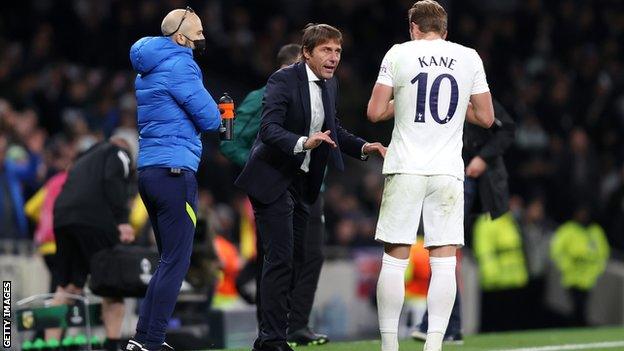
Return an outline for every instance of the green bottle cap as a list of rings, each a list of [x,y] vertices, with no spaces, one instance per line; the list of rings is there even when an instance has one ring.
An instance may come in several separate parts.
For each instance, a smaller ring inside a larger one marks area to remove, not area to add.
[[[87,338],[85,335],[81,334],[77,335],[76,335],[74,339],[74,344],[77,345],[82,346],[87,344]]]
[[[60,342],[56,339],[51,339],[47,341],[46,342],[46,348],[54,349],[59,348],[60,344]]]
[[[28,340],[27,340],[22,343],[22,350],[24,351],[31,350],[33,346],[33,345],[32,341]]]
[[[43,349],[46,345],[46,343],[42,338],[38,338],[34,341],[33,345],[33,349],[39,350]]]
[[[102,343],[100,338],[96,335],[93,335],[90,341],[91,346],[92,345],[97,345]]]
[[[68,336],[64,337],[61,343],[62,346],[65,347],[69,347],[73,345],[74,345],[74,340],[73,336]]]

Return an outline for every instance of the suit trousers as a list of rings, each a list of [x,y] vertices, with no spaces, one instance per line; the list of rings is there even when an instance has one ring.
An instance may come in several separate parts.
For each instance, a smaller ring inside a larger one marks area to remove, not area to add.
[[[290,294],[297,282],[306,259],[305,245],[310,215],[310,205],[303,195],[307,193],[307,176],[303,173],[299,173],[294,179],[290,186],[276,200],[269,204],[264,204],[250,196],[254,212],[258,235],[261,241],[264,257],[260,282],[259,304],[260,316],[258,341],[261,343],[286,341],[288,326],[288,315],[290,311]],[[304,296],[310,292],[303,292]],[[297,296],[296,292],[291,296]]]
[[[288,332],[289,334],[308,326],[324,258],[322,249],[325,238],[324,203],[323,197],[319,196],[317,200],[310,206],[310,215],[307,235],[305,236],[304,251],[305,261],[295,260],[293,269],[298,270],[297,279],[291,288],[289,300],[290,312],[288,316],[289,321]],[[260,236],[258,234],[257,245],[257,257],[252,266],[256,271],[253,276],[256,280],[257,284],[256,294],[257,316],[258,324],[261,320],[260,293],[260,284],[262,273],[262,264],[264,257]],[[247,282],[251,277],[246,277]],[[303,265],[297,265],[300,261]],[[239,278],[243,273],[242,271]]]
[[[324,232],[323,199],[321,195],[310,207],[310,216],[307,235],[304,238],[304,259],[296,261],[295,269],[297,278],[292,289],[290,298],[289,333],[299,330],[308,326],[310,314],[312,309],[320,274],[324,259],[322,248],[324,240]]]

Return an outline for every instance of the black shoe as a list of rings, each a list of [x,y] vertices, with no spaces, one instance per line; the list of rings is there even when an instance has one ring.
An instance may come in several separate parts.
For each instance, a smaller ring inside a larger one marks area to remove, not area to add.
[[[254,343],[252,351],[294,351],[287,343],[282,341],[280,342],[262,342],[257,339],[254,342]]]
[[[294,346],[299,346],[322,345],[327,343],[330,341],[327,335],[314,333],[309,327],[306,327],[289,334],[287,338],[289,345]]]
[[[130,339],[127,344],[125,349],[123,350],[130,351],[148,351],[146,347],[137,341],[133,339]],[[174,348],[165,342],[163,342],[160,351],[175,351]]]
[[[147,351],[147,350],[142,344],[137,341],[133,339],[130,339],[126,345],[125,349],[123,350],[130,351]]]

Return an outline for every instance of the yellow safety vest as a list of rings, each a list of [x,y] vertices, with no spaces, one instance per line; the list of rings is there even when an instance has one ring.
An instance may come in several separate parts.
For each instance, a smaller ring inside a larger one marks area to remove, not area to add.
[[[474,226],[474,250],[479,267],[481,284],[484,291],[489,291],[519,288],[527,285],[528,275],[522,245],[521,235],[512,214],[508,212],[493,221],[488,214],[483,215],[478,218]]]
[[[568,221],[562,225],[557,229],[551,242],[551,257],[561,272],[562,276],[562,286],[569,288],[577,288],[587,290],[591,289],[596,283],[598,277],[604,272],[609,255],[610,248],[602,228],[597,224],[591,224],[586,227],[574,221]]]

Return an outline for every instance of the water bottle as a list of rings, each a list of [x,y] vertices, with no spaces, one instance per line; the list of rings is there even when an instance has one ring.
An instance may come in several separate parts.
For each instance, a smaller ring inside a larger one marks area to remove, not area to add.
[[[219,100],[218,107],[221,113],[221,124],[219,129],[220,135],[220,140],[232,140],[233,136],[233,123],[235,115],[234,110],[234,102],[232,98],[227,94],[229,93],[224,93],[222,97]]]

